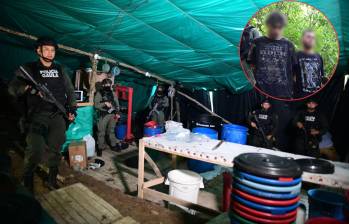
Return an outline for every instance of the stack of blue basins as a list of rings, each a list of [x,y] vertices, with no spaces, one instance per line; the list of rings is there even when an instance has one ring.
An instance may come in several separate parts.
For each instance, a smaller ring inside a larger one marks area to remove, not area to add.
[[[277,156],[259,153],[246,153],[240,155],[234,159],[234,173],[231,209],[230,218],[231,216],[231,223],[243,223],[252,224],[256,223],[281,224],[294,223],[296,219],[300,196],[301,186],[301,176],[302,172],[297,163],[290,159]]]

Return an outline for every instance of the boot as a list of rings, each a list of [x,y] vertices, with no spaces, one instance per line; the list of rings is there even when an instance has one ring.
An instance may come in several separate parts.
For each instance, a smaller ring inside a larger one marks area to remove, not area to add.
[[[25,174],[23,177],[23,182],[24,186],[29,192],[33,194],[34,192],[34,177],[33,173],[27,173],[29,174]]]
[[[57,183],[58,167],[51,167],[49,168],[48,181],[48,186],[51,190],[58,189],[59,187]]]
[[[115,152],[120,152],[121,150],[121,148],[119,144],[115,144],[117,145],[111,146],[111,150]]]
[[[105,150],[105,146],[101,146],[97,145],[97,148],[96,152],[97,150],[97,155],[98,157],[102,157],[102,151]]]

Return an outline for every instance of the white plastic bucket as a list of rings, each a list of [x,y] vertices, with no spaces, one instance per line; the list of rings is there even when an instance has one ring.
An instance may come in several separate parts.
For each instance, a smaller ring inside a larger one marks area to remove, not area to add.
[[[194,203],[197,203],[198,199],[199,191],[200,188],[204,188],[203,182],[203,178],[198,174],[194,172],[187,170],[173,170],[168,173],[167,178],[165,182],[166,185],[169,185],[169,193],[170,195],[180,199]],[[189,212],[193,214],[196,212],[194,211],[179,205],[176,206],[178,206]]]

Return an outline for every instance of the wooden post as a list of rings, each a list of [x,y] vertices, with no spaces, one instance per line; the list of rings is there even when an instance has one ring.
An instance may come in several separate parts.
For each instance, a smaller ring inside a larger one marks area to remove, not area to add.
[[[97,70],[98,60],[92,57],[90,58],[92,65],[92,72],[89,83],[90,87],[89,92],[89,102],[93,103],[94,101],[94,95],[96,90],[95,86],[96,82]]]
[[[143,139],[140,139],[139,142],[139,153],[138,170],[138,197],[142,199],[144,198],[144,191],[143,187],[144,179],[144,166],[145,152],[145,148]]]

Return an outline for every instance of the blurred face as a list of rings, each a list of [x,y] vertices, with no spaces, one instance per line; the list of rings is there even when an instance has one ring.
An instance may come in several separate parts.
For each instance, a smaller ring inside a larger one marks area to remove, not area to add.
[[[266,110],[270,109],[271,105],[270,103],[265,102],[261,104],[262,108],[265,110]]]
[[[315,102],[308,102],[307,104],[307,108],[311,110],[314,110],[316,108],[318,104]]]
[[[315,46],[315,33],[313,32],[308,32],[304,33],[304,34],[302,38],[302,43],[304,48],[307,49],[313,49]]]
[[[269,38],[274,39],[276,39],[282,36],[283,32],[283,26],[281,24],[277,24],[273,26],[269,24],[270,25],[267,25],[268,30],[268,34]]]
[[[158,96],[162,96],[164,94],[164,90],[162,88],[158,88],[157,90],[157,94]]]
[[[44,45],[42,46],[37,49],[37,53],[42,57],[45,59],[47,59],[51,61],[53,61],[55,57],[56,50],[54,46],[46,45]]]

